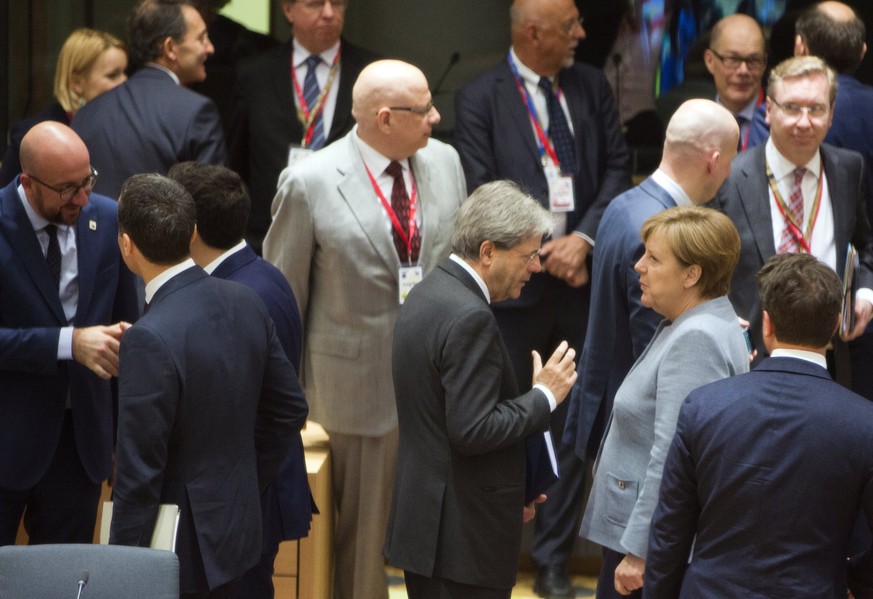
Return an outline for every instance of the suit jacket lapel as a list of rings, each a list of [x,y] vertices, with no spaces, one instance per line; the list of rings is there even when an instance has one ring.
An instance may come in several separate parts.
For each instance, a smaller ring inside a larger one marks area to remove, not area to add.
[[[363,161],[354,145],[354,129],[340,143],[346,144],[348,158],[336,165],[340,176],[337,188],[339,194],[357,221],[364,236],[369,240],[375,251],[380,257],[396,280],[400,264],[391,234],[383,210],[368,178]],[[375,178],[378,173],[372,173]]]
[[[484,302],[487,301],[481,289],[478,284],[465,269],[455,262],[450,258],[446,258],[437,266],[458,280]]]
[[[290,136],[292,143],[299,144],[303,136],[302,127],[294,112],[296,108],[291,71],[291,62],[293,54],[293,43],[290,39],[282,49],[284,51],[275,53],[275,66],[269,71],[272,73],[287,73],[287,77],[283,76],[272,77],[269,87],[265,92],[273,95],[275,105],[279,111],[288,114],[288,117],[280,121],[289,123],[291,127]]]
[[[9,239],[11,248],[21,261],[27,274],[56,316],[60,325],[65,326],[67,322],[57,289],[54,284],[39,242],[31,224],[21,204],[18,196],[16,184],[10,184],[0,199],[1,205],[0,223]]]
[[[505,59],[502,64],[503,68],[503,73],[497,80],[496,102],[505,102],[505,110],[510,116],[513,123],[501,125],[515,127],[524,141],[526,147],[537,161],[541,160],[538,144],[533,132],[529,114],[524,101],[520,94],[513,74]],[[497,111],[498,116],[504,113]]]
[[[340,132],[345,131],[347,127],[352,119],[351,110],[351,90],[355,81],[351,75],[351,69],[354,61],[349,59],[348,54],[348,44],[345,40],[341,38],[341,49],[340,66],[341,72],[337,82],[338,86],[336,105],[330,130],[326,139],[326,144],[332,143],[341,136]]]
[[[836,252],[836,272],[842,278],[845,267],[846,251],[853,234],[855,213],[853,201],[863,201],[853,197],[857,184],[853,185],[848,179],[848,173],[841,163],[838,155],[822,144],[820,153],[825,174],[834,222],[834,240]]]
[[[742,171],[743,177],[736,184],[742,187],[738,194],[743,205],[746,216],[749,222],[749,227],[755,240],[762,263],[776,252],[772,229],[772,220],[770,210],[769,185],[766,173],[766,161],[763,144],[749,151],[756,153],[753,159],[748,160]]]
[[[78,277],[79,289],[77,314],[84,313],[83,307],[89,305],[94,286],[98,261],[96,258],[99,251],[99,227],[104,224],[97,217],[95,212],[87,205],[81,212],[75,228],[78,268]]]

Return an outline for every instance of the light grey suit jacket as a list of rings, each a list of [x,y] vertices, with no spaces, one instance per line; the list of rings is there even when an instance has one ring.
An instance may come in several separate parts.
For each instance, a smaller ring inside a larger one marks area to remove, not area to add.
[[[361,157],[352,137],[355,130],[282,173],[272,208],[273,222],[264,240],[263,255],[286,276],[297,298],[304,327],[302,379],[310,406],[310,417],[330,431],[354,435],[381,436],[398,427],[391,368],[391,351],[394,325],[399,308],[398,293],[399,262],[387,216],[370,183]],[[417,186],[418,204],[422,219],[422,245],[419,259],[426,274],[449,254],[454,220],[467,191],[458,154],[450,146],[432,139],[410,159]]]
[[[748,354],[737,317],[727,297],[723,296],[689,309],[673,322],[663,321],[646,349],[636,362],[616,394],[612,416],[595,464],[594,482],[583,519],[580,535],[615,551],[645,558],[652,515],[657,504],[664,461],[675,431],[680,406],[690,392],[702,385],[749,370]]]

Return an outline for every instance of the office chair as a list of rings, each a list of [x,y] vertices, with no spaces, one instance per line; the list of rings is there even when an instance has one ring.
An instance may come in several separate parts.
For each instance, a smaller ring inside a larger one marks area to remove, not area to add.
[[[179,599],[179,572],[178,559],[175,553],[156,549],[110,545],[68,544],[48,544],[28,546],[0,546],[0,596],[4,599],[145,599]]]

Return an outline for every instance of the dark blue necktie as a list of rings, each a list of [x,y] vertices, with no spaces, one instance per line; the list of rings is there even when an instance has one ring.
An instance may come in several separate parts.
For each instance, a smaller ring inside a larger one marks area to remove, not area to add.
[[[574,147],[574,139],[569,127],[566,117],[558,99],[552,88],[552,84],[548,78],[540,77],[539,86],[545,94],[549,119],[548,134],[558,158],[561,167],[561,171],[565,174],[574,174],[578,171]]]
[[[320,94],[320,90],[316,76],[316,69],[321,60],[320,56],[316,55],[311,55],[306,59],[307,69],[307,73],[304,80],[304,99],[310,112],[314,111]],[[314,131],[308,147],[315,150],[321,148],[324,144],[325,140],[322,116],[322,112],[319,112],[314,121]]]
[[[46,256],[46,260],[56,288],[59,288],[60,275],[61,269],[61,254],[57,234],[57,226],[50,224],[44,228],[49,238]]]

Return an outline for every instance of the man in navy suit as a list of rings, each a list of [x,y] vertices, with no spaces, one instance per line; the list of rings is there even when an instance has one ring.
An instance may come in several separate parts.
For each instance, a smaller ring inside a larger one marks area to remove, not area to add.
[[[188,161],[172,166],[167,176],[180,183],[192,196],[196,209],[197,234],[190,245],[192,259],[208,273],[216,277],[239,282],[253,289],[263,301],[276,327],[277,334],[285,352],[297,372],[301,357],[302,327],[296,300],[287,281],[278,269],[255,254],[243,239],[251,204],[248,190],[239,175],[226,167]],[[238,596],[245,599],[272,598],[274,594],[272,578],[280,541],[303,538],[308,534],[314,506],[309,487],[301,436],[297,434],[276,476],[262,495],[261,502],[264,525],[263,543],[260,562],[245,575]]]
[[[211,100],[184,87],[206,78],[204,62],[214,51],[203,19],[190,0],[141,0],[134,9],[128,24],[128,50],[133,68],[138,69],[124,84],[100,96],[100,102],[92,102],[77,113],[72,125],[91,151],[92,162],[102,175],[96,190],[117,199],[123,181],[134,174],[148,172],[165,173],[176,162],[190,160],[219,164],[226,162],[224,137],[217,108]]]
[[[646,218],[676,205],[698,205],[711,199],[730,172],[731,161],[735,155],[739,133],[737,124],[730,111],[710,100],[694,99],[681,104],[668,124],[662,159],[659,168],[641,184],[614,199],[608,206],[598,229],[592,273],[592,300],[586,342],[578,367],[578,378],[570,399],[564,442],[571,444],[582,461],[596,457],[605,426],[609,419],[615,394],[631,367],[650,341],[662,317],[642,304],[640,298],[639,275],[633,268],[646,249],[640,237],[640,229]]]
[[[857,599],[873,597],[873,555],[869,551],[849,566],[848,544],[860,507],[873,530],[873,404],[833,382],[826,369],[825,350],[840,321],[841,284],[834,271],[809,254],[781,254],[770,258],[758,275],[763,315],[763,339],[770,356],[751,372],[704,386],[692,392],[682,405],[675,436],[666,460],[659,499],[652,523],[643,592],[650,597],[704,597],[716,599],[781,596],[798,598],[845,597],[847,585]]]
[[[110,543],[148,546],[160,503],[173,503],[180,507],[176,552],[180,563],[180,587],[183,598],[234,597],[242,575],[258,562],[262,547],[260,497],[287,453],[290,443],[304,424],[308,409],[293,368],[281,346],[268,311],[255,292],[244,285],[209,276],[189,258],[189,244],[195,232],[195,205],[190,195],[177,183],[158,174],[133,175],[124,185],[119,201],[119,243],[125,263],[146,282],[146,314],[123,335],[120,346],[117,469]]]
[[[0,192],[0,383],[3,417],[0,421],[0,479],[0,545],[13,544],[22,514],[30,543],[91,543],[101,487],[112,471],[113,413],[110,378],[117,374],[119,341],[126,321],[133,321],[137,314],[133,277],[122,263],[116,243],[116,208],[113,200],[91,193],[96,177],[85,144],[68,126],[51,121],[35,125],[21,141],[22,174]]]
[[[535,273],[519,298],[495,306],[494,311],[522,388],[531,381],[530,351],[534,349],[548,356],[563,338],[577,349],[584,343],[589,304],[588,261],[601,215],[609,201],[630,186],[628,152],[621,132],[613,94],[601,70],[574,62],[574,48],[585,35],[573,0],[515,0],[510,11],[512,46],[505,60],[464,86],[456,97],[456,144],[464,168],[468,191],[499,178],[515,181],[552,212],[555,223],[551,239],[542,246],[541,256],[546,273]],[[532,555],[540,570],[536,588],[543,596],[568,597],[572,592],[564,567],[571,553],[582,502],[584,467],[569,448],[559,450],[560,480],[547,491],[549,498],[539,511]],[[551,416],[552,436],[560,440],[566,415],[566,403]]]

